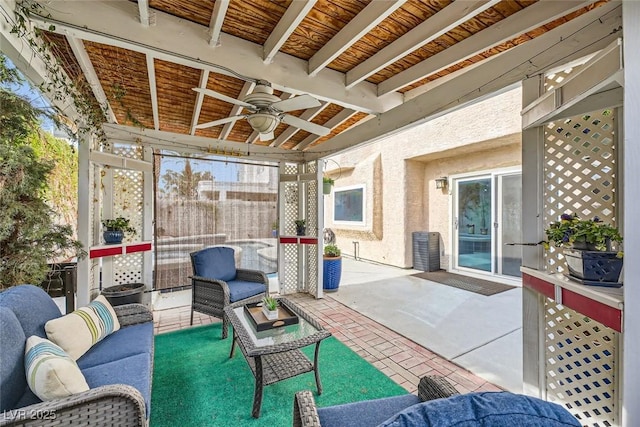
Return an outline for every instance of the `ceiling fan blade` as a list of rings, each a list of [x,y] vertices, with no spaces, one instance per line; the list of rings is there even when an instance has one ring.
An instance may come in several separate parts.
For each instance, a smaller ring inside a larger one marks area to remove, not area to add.
[[[255,106],[246,102],[228,96],[212,90],[203,88],[193,88],[194,91],[201,93],[226,102],[242,106],[250,110],[254,111],[256,110]]]
[[[280,121],[286,124],[297,127],[301,129],[320,136],[324,136],[330,133],[330,129],[329,128],[307,121],[291,115],[285,114]]]
[[[320,106],[321,104],[317,99],[307,94],[297,96],[285,100],[277,101],[270,106],[282,112],[294,111],[295,110],[306,109]]]
[[[269,141],[273,139],[274,139],[274,132],[270,132],[268,133],[260,133],[259,135],[259,139],[262,141]]]
[[[244,115],[240,115],[236,116],[233,116],[209,122],[196,125],[195,128],[198,129],[211,127],[220,125],[235,121],[241,119],[245,117]]]

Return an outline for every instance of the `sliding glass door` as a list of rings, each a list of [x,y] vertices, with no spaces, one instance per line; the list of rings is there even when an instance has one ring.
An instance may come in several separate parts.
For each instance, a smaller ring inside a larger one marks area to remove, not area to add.
[[[501,173],[495,172],[465,177],[453,178],[454,204],[453,227],[453,269],[465,270],[498,275],[520,277],[521,247],[510,243],[520,242],[521,228],[521,173],[510,171]]]

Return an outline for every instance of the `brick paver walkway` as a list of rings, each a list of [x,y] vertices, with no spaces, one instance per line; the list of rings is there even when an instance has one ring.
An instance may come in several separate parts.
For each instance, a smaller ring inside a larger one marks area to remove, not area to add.
[[[425,348],[374,321],[328,296],[322,299],[316,299],[305,293],[286,296],[306,310],[322,323],[334,336],[411,393],[416,391],[419,378],[425,374],[445,376],[461,393],[476,391],[496,391],[501,389],[463,368],[439,356]],[[190,327],[190,306],[171,309],[154,312],[155,333],[161,333]],[[202,325],[220,321],[220,320],[194,312],[194,325]]]

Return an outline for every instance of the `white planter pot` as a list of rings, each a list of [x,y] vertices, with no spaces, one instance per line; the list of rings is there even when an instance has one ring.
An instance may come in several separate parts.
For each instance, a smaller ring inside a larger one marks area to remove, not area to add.
[[[278,311],[278,309],[271,311],[266,308],[266,306],[263,306],[262,309],[263,313],[267,318],[269,320],[277,320],[279,316]]]

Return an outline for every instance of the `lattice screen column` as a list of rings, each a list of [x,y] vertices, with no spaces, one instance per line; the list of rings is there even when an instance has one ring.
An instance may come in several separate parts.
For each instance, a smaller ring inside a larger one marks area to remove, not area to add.
[[[319,294],[318,281],[319,250],[318,245],[319,212],[318,199],[319,191],[317,161],[306,164],[283,164],[280,168],[280,185],[279,228],[281,232],[279,244],[279,273],[280,294],[286,294],[300,292],[307,292],[315,296]],[[306,224],[306,232],[303,238],[295,237],[296,231],[295,220],[304,219]]]
[[[619,333],[575,311],[556,303],[550,299],[546,299],[544,309],[544,373],[547,399],[561,403],[580,420],[583,425],[596,427],[617,425],[619,420],[618,382]],[[543,224],[547,225],[556,220],[564,213],[576,213],[580,218],[589,219],[598,216],[605,222],[616,225],[616,191],[617,169],[615,124],[616,110],[606,109],[572,117],[545,125],[544,142]],[[565,263],[561,249],[553,247],[544,253],[545,268],[551,272],[565,273]]]
[[[618,410],[617,381],[618,363],[617,359],[619,334],[613,330],[575,311],[562,306],[547,298],[545,302],[545,376],[547,387],[547,399],[563,405],[580,420],[583,425],[598,427],[618,425]]]

